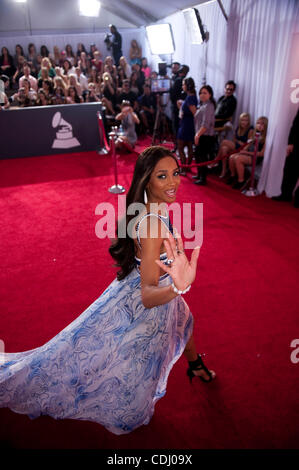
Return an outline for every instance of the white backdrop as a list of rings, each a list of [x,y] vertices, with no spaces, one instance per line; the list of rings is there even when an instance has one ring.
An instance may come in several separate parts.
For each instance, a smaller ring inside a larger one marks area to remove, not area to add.
[[[172,25],[176,49],[172,59],[190,65],[190,76],[194,77],[198,90],[202,82],[204,74],[205,55],[207,51],[207,83],[212,86],[216,99],[223,93],[225,80],[233,79],[237,84],[236,96],[238,100],[238,104],[235,116],[235,123],[239,114],[244,111],[249,112],[253,122],[261,115],[267,116],[269,120],[267,143],[262,173],[259,183],[260,192],[265,191],[267,196],[271,197],[279,194],[285,157],[285,150],[291,123],[297,111],[299,98],[299,89],[297,96],[290,84],[297,79],[299,88],[299,39],[297,39],[299,31],[299,0],[221,0],[229,18],[228,23],[224,18],[218,4],[214,2],[197,6],[203,22],[210,35],[207,45],[190,45],[182,11],[163,19]],[[159,62],[158,57],[154,56],[152,62]],[[290,99],[293,90],[293,101]]]

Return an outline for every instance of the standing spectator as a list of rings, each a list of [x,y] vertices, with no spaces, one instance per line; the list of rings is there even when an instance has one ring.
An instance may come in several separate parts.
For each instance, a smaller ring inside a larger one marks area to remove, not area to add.
[[[23,76],[20,77],[19,82],[19,87],[21,87],[23,86],[23,82],[25,78],[29,80],[31,87],[33,90],[37,91],[37,79],[30,74],[31,69],[28,63],[25,63],[23,67]]]
[[[112,48],[112,53],[114,60],[116,66],[118,66],[120,57],[123,55],[122,50],[122,38],[116,27],[114,25],[110,24],[109,26],[112,36],[110,40],[110,41]]]
[[[138,63],[137,63],[132,66],[132,71],[136,72],[137,76],[136,84],[137,84],[139,90],[139,94],[140,96],[143,92],[143,88],[145,81],[145,76],[143,72],[141,70],[141,65]]]
[[[180,123],[178,132],[177,136],[178,140],[178,148],[181,161],[182,164],[186,164],[186,156],[184,152],[185,145],[188,149],[188,157],[187,164],[190,165],[192,161],[193,155],[193,146],[195,130],[194,129],[194,117],[196,110],[197,104],[197,100],[194,81],[193,78],[184,78],[182,87],[187,96],[185,101],[179,100],[178,104],[180,108]],[[189,169],[181,171],[181,173],[184,177]]]
[[[31,69],[31,73],[36,79],[39,69],[37,59],[37,54],[35,45],[33,43],[29,43],[28,48],[27,62]]]
[[[25,55],[22,46],[19,44],[18,43],[15,47],[14,64],[14,65],[17,69],[19,62],[19,57],[21,56],[25,58]]]
[[[292,201],[292,197],[294,189],[298,181],[299,175],[299,108],[293,122],[290,131],[288,139],[288,144],[286,150],[286,159],[284,167],[283,178],[281,188],[281,195],[271,198],[277,201]],[[299,185],[295,191],[295,195],[294,206],[299,209]]]
[[[67,44],[65,49],[66,53],[66,59],[70,62],[72,66],[76,65],[76,58],[73,52],[72,47],[70,44]]]
[[[149,68],[147,61],[147,58],[143,57],[141,60],[141,71],[143,72],[146,79],[150,78],[151,72],[150,66]]]
[[[189,67],[186,65],[182,65],[178,72],[178,77],[174,81],[170,89],[171,108],[172,120],[173,129],[173,133],[175,137],[175,145],[174,152],[177,148],[177,135],[179,127],[179,111],[178,102],[185,99],[187,95],[182,88],[182,84],[184,79],[187,75],[189,71]],[[152,74],[153,76],[153,71]]]
[[[101,81],[97,70],[96,67],[92,67],[90,72],[90,76],[88,79],[88,84],[90,83],[94,83],[96,89],[96,93],[100,93],[101,87]]]
[[[135,39],[134,38],[131,42],[130,48],[129,52],[130,64],[133,65],[137,63],[141,65],[142,51],[141,47],[140,47]]]
[[[234,81],[230,80],[225,85],[225,94],[219,98],[216,105],[215,118],[215,129],[223,127],[228,120],[232,117],[235,111],[237,105],[237,101],[234,96],[235,88],[236,90],[236,85]]]
[[[49,51],[48,48],[44,45],[42,45],[40,49],[40,55],[43,57],[41,58],[47,57],[48,59],[49,55]]]
[[[52,63],[52,65],[55,69],[56,66],[60,66],[61,56],[60,51],[58,47],[59,46],[54,46],[53,49],[53,54],[50,54],[50,58]]]
[[[96,45],[93,42],[90,46],[89,56],[89,60],[92,60],[94,57],[94,53],[97,49]]]
[[[13,88],[18,88],[19,79],[20,79],[23,74],[23,68],[26,61],[24,56],[18,56],[18,61],[17,65],[16,70],[12,78],[12,83]]]
[[[145,128],[146,132],[152,132],[154,123],[156,110],[156,96],[151,91],[151,87],[148,85],[144,85],[144,91],[143,95],[138,98],[138,102],[140,109],[140,114],[141,120]]]
[[[116,89],[115,91],[113,80],[111,76],[108,72],[104,72],[103,77],[103,82],[101,87],[101,91],[103,95],[103,102],[107,108],[111,116],[115,114],[116,94]]]
[[[179,71],[181,66],[179,62],[173,62],[171,68],[171,73],[172,71],[171,79],[173,83],[179,76]]]
[[[10,81],[11,81],[15,71],[15,67],[13,62],[13,58],[9,53],[8,49],[6,47],[2,47],[1,51],[0,62],[0,73],[5,75],[9,77]]]
[[[77,54],[76,52],[77,59],[77,63],[80,58],[81,54],[81,52],[84,52],[87,56],[87,53],[85,47],[83,43],[78,43],[77,48]]]
[[[213,90],[209,85],[201,86],[199,93],[200,105],[194,116],[195,128],[195,143],[196,147],[195,152],[196,163],[200,163],[208,161],[211,154],[212,154],[214,146],[214,136],[215,114],[215,101],[213,95]],[[207,166],[203,166],[197,168],[197,176],[194,184],[206,185]]]
[[[94,57],[91,61],[92,66],[96,67],[98,73],[102,74],[103,72],[103,62],[100,58],[101,56],[99,51],[95,51],[94,53]]]
[[[87,77],[90,71],[90,61],[85,51],[82,51],[80,55],[80,59],[78,61],[78,65],[80,68],[82,73]]]

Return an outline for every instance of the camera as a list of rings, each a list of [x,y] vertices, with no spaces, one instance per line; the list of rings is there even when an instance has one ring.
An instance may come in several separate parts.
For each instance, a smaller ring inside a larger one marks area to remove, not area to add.
[[[112,35],[108,33],[109,34],[106,34],[104,41],[104,43],[108,44],[106,45],[110,44],[110,39]]]

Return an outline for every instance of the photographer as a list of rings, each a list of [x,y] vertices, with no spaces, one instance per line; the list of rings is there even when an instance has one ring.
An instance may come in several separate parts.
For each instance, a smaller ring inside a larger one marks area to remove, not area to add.
[[[135,124],[139,124],[139,119],[131,106],[129,101],[124,100],[121,105],[121,112],[116,116],[116,120],[121,121],[124,133],[123,135],[119,135],[115,143],[116,146],[119,150],[122,149],[129,151],[132,151],[134,147],[137,140],[137,137],[135,129]]]
[[[105,39],[103,40],[106,44],[108,50],[112,49],[112,53],[116,67],[117,66],[119,65],[119,60],[123,54],[122,53],[122,38],[116,27],[114,25],[110,24],[109,26],[111,34],[107,34]]]

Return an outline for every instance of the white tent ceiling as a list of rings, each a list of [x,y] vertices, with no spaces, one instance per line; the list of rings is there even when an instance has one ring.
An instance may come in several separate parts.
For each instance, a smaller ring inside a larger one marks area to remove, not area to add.
[[[136,1],[128,0],[101,0],[101,10],[98,18],[83,17],[79,15],[79,0],[29,0],[25,3],[17,3],[13,0],[0,0],[0,32],[2,36],[8,33],[14,33],[26,32],[31,34],[40,33],[43,31],[48,33],[60,31],[69,32],[88,32],[98,30],[107,29],[107,25],[111,23],[116,25],[119,28],[136,28],[149,24],[154,23],[176,12],[188,7],[197,5],[201,3],[206,3],[207,0],[199,0],[195,3],[190,0],[140,0]]]

